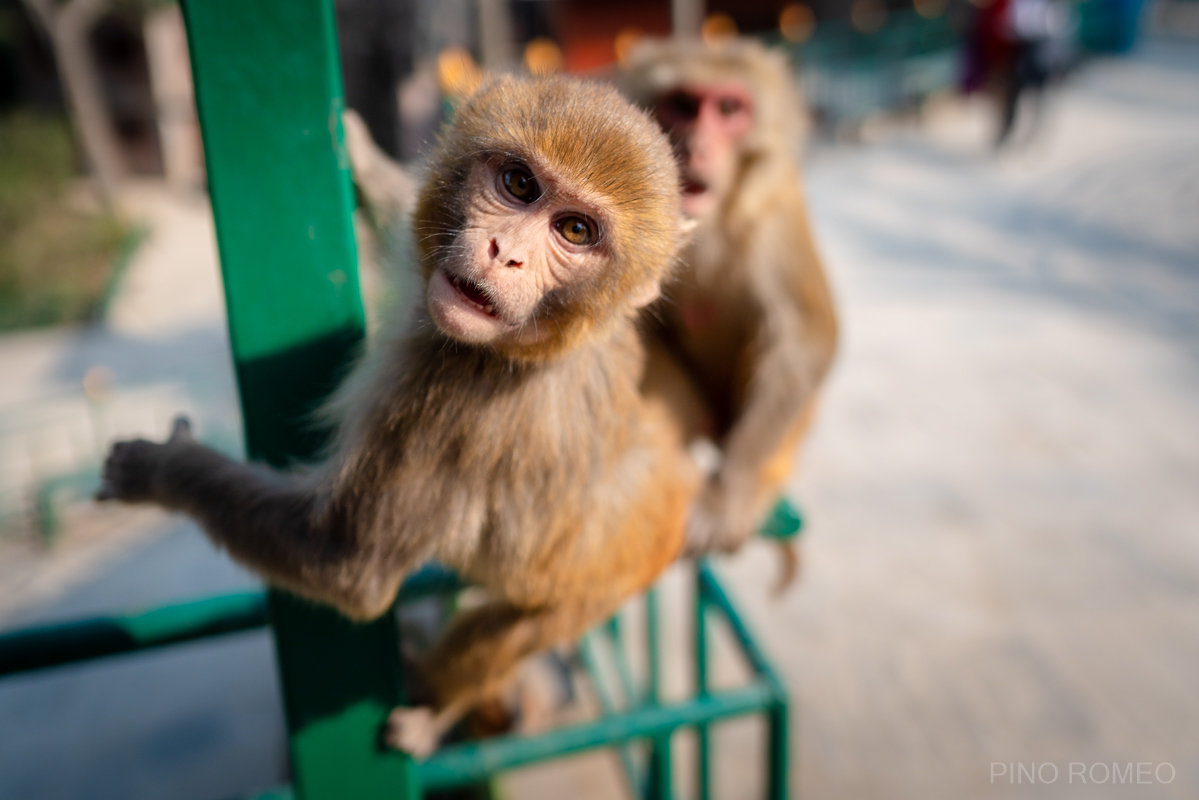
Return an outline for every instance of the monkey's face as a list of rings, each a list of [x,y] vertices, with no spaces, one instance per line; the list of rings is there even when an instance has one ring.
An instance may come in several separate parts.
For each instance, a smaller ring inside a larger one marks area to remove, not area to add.
[[[472,343],[533,344],[552,332],[554,303],[601,272],[610,259],[604,229],[606,214],[601,201],[575,192],[545,170],[511,157],[496,156],[475,160],[465,184],[461,229],[437,263],[428,283],[428,307],[433,321],[442,332],[457,340]]]
[[[669,134],[680,160],[684,188],[683,203],[684,212],[691,218],[703,218],[718,208],[735,183],[741,160],[742,142],[754,125],[753,95],[737,80],[711,84],[681,85],[659,97],[653,111],[659,123]]]

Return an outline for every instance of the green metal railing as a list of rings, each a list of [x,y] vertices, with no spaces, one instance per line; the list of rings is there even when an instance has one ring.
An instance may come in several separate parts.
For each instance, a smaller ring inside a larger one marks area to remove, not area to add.
[[[673,777],[670,759],[671,735],[680,728],[694,727],[698,734],[697,786],[700,799],[711,797],[709,727],[715,721],[748,714],[768,715],[767,796],[773,800],[787,797],[787,692],[709,564],[703,560],[695,569],[695,697],[684,702],[661,703],[660,615],[656,587],[646,592],[646,646],[650,664],[644,686],[637,686],[622,637],[620,615],[588,633],[580,645],[580,654],[599,696],[603,714],[596,720],[532,736],[513,735],[449,745],[414,766],[407,797],[420,797],[426,791],[474,785],[510,769],[595,748],[618,746],[635,797],[672,798]],[[268,624],[266,592],[248,591],[145,610],[0,634],[0,677],[130,653],[264,627]],[[713,615],[727,625],[754,675],[749,684],[713,693],[708,686],[708,632]],[[451,572],[429,566],[405,582],[398,601],[400,605],[431,596],[454,593],[464,587]],[[622,703],[615,700],[596,649],[595,638],[605,638],[621,690]],[[638,770],[629,743],[645,739],[650,745],[648,770]],[[290,786],[257,798],[296,796]],[[384,754],[398,763],[409,761],[403,754]]]
[[[267,624],[265,593],[259,590],[206,598],[138,612],[130,612],[14,631],[0,636],[0,677],[76,663],[102,657],[129,653],[263,627]]]
[[[264,590],[250,590],[178,603],[154,608],[28,628],[0,634],[0,677],[72,664],[108,656],[127,654],[233,633],[257,629],[268,625],[267,594]],[[455,574],[435,566],[428,566],[405,581],[397,601],[401,605],[427,597],[455,592],[464,587]]]
[[[312,427],[312,412],[340,380],[363,340],[364,324],[351,216],[354,198],[341,130],[342,92],[332,0],[183,0],[249,458],[282,467],[317,457],[327,432]],[[0,676],[165,646],[268,625],[274,637],[291,757],[292,785],[263,797],[311,800],[416,799],[428,790],[478,784],[507,769],[592,748],[625,747],[632,785],[648,800],[672,798],[671,734],[687,726],[700,731],[699,786],[703,800],[710,792],[707,726],[732,715],[763,714],[769,719],[768,786],[770,800],[787,797],[787,693],[708,564],[696,565],[696,695],[685,702],[665,703],[661,695],[661,629],[656,591],[646,594],[647,676],[637,687],[622,647],[615,647],[622,703],[609,690],[601,718],[534,736],[507,736],[448,745],[421,763],[382,746],[380,732],[390,710],[404,701],[396,614],[358,625],[324,608],[279,591],[252,592],[0,635]],[[708,617],[723,618],[753,671],[753,680],[737,689],[712,691],[708,684]],[[460,589],[452,574],[425,570],[406,583],[399,601]],[[802,521],[790,505],[779,505],[763,532],[776,538],[797,533]],[[649,743],[646,774],[636,772],[630,747],[635,742]],[[617,619],[593,635],[609,636],[621,626]]]
[[[769,744],[766,758],[768,798],[779,800],[788,796],[787,692],[707,561],[696,564],[696,625],[695,629],[697,693],[689,700],[664,704],[660,698],[660,623],[656,589],[646,594],[646,642],[650,663],[645,687],[639,694],[631,679],[625,648],[618,642],[619,616],[590,632],[581,645],[584,660],[601,700],[604,712],[596,721],[560,728],[535,736],[506,736],[444,747],[416,767],[421,789],[439,789],[473,784],[505,770],[590,749],[626,745],[640,739],[650,743],[648,773],[643,776],[635,769],[629,749],[622,747],[622,758],[635,796],[663,799],[673,797],[673,779],[670,755],[672,733],[690,726],[701,733],[697,765],[697,784],[700,800],[710,798],[710,753],[706,733],[709,725],[722,719],[751,714],[765,714],[769,721]],[[754,674],[748,685],[714,692],[705,685],[708,667],[707,631],[713,615],[725,622]],[[626,697],[625,707],[619,707],[608,689],[590,638],[599,636],[616,638],[612,652]]]

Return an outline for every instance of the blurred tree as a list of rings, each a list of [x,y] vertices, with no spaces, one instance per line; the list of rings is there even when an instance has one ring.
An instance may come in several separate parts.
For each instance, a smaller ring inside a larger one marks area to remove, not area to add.
[[[111,205],[125,172],[123,160],[88,43],[88,35],[95,23],[109,6],[108,0],[23,0],[32,16],[37,19],[50,40],[74,125],[97,182],[97,188],[104,202]]]
[[[0,115],[0,330],[89,320],[101,309],[112,287],[119,254],[134,245],[130,229],[111,212],[96,209],[69,190],[75,170],[74,146],[66,118],[27,110],[16,110]]]

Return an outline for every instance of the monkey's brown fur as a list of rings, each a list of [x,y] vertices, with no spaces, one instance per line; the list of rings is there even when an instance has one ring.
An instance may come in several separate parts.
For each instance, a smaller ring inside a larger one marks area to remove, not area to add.
[[[425,664],[438,704],[452,718],[498,688],[520,657],[579,634],[653,579],[682,548],[685,515],[699,483],[666,412],[638,391],[645,357],[634,323],[636,295],[665,276],[681,245],[678,180],[667,142],[651,120],[610,89],[564,79],[533,81],[501,79],[484,86],[461,110],[438,146],[413,219],[421,269],[426,280],[455,256],[459,233],[470,223],[468,176],[487,159],[517,159],[590,201],[602,224],[605,269],[541,298],[537,337],[474,345],[454,340],[421,315],[407,334],[386,339],[364,361],[336,404],[342,420],[331,458],[308,475],[289,475],[231,461],[193,441],[183,427],[164,446],[143,441],[116,444],[107,464],[104,496],[153,502],[192,514],[215,542],[274,584],[334,606],[356,620],[387,612],[406,573],[433,558],[487,590],[493,601],[458,617]]]
[[[698,500],[689,528],[687,548],[690,552],[736,549],[750,536],[777,497],[814,414],[817,393],[833,359],[837,342],[837,317],[826,277],[809,229],[797,157],[803,131],[797,93],[784,57],[745,39],[710,47],[701,43],[647,42],[633,52],[624,76],[626,91],[647,108],[676,87],[740,84],[753,95],[753,125],[739,143],[735,182],[700,225],[684,256],[684,267],[654,309],[657,320],[647,391],[665,398],[691,434],[713,437],[723,448],[723,461]],[[680,378],[680,370],[691,381],[698,398]]]

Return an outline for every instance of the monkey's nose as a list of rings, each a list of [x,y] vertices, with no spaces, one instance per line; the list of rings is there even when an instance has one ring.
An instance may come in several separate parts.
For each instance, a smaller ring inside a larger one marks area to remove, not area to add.
[[[500,248],[496,239],[492,238],[489,244],[488,257],[493,261],[498,259],[500,255]],[[520,268],[524,262],[510,258],[505,261],[505,267],[516,268]]]

